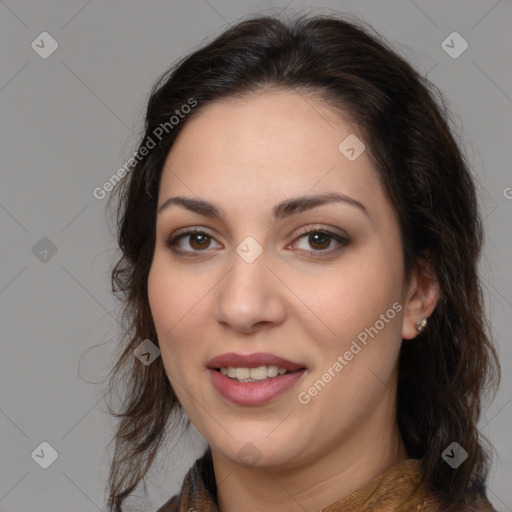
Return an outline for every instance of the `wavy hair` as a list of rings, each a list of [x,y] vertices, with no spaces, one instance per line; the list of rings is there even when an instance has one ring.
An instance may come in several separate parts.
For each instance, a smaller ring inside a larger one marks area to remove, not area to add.
[[[271,88],[313,93],[325,101],[335,112],[348,117],[359,127],[372,163],[399,217],[405,274],[409,280],[421,256],[427,258],[441,289],[441,298],[424,331],[413,342],[403,343],[400,351],[396,418],[409,456],[421,459],[426,481],[451,511],[485,494],[485,480],[489,468],[490,452],[477,428],[484,392],[498,387],[500,370],[485,313],[481,283],[477,270],[484,235],[475,186],[470,169],[449,126],[449,108],[440,91],[393,50],[372,28],[336,15],[302,16],[287,21],[266,15],[242,21],[176,63],[154,85],[148,102],[145,129],[136,158],[131,159],[129,173],[117,186],[108,203],[115,206],[118,244],[122,254],[111,272],[112,290],[123,306],[123,336],[121,353],[110,374],[109,389],[120,388],[123,399],[117,411],[109,410],[118,418],[114,454],[110,470],[108,507],[110,512],[121,512],[122,503],[144,479],[168,431],[184,416],[159,358],[149,366],[143,365],[132,355],[138,344],[148,338],[158,343],[147,295],[148,276],[154,251],[156,215],[159,185],[164,163],[180,130],[205,106],[222,98],[243,97]],[[455,471],[444,462],[440,453],[455,440],[468,452],[468,459]],[[168,123],[171,116],[192,100],[198,103],[175,126]]]

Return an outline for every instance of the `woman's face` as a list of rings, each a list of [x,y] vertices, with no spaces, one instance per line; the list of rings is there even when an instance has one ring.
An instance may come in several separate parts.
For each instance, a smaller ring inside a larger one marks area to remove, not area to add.
[[[354,138],[356,129],[345,123],[318,98],[287,91],[270,91],[234,101],[220,101],[206,107],[187,123],[172,147],[164,168],[159,195],[155,250],[148,283],[149,299],[165,369],[177,397],[193,423],[215,452],[236,463],[284,467],[310,461],[319,455],[333,453],[341,447],[355,457],[380,445],[384,431],[395,426],[395,396],[398,353],[403,337],[412,337],[412,319],[408,319],[399,222],[362,145]]]

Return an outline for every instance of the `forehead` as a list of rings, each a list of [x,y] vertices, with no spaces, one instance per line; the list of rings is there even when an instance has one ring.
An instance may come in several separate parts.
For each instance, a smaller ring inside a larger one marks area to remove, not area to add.
[[[344,140],[355,142],[362,139],[357,126],[343,118],[326,103],[310,94],[293,91],[271,91],[240,98],[217,101],[204,107],[187,122],[175,141],[164,166],[160,192],[160,204],[168,194],[185,194],[232,204],[236,207],[261,207],[265,204],[273,204],[289,196],[310,193],[341,192],[376,207],[390,207],[366,150],[355,159],[346,158]]]

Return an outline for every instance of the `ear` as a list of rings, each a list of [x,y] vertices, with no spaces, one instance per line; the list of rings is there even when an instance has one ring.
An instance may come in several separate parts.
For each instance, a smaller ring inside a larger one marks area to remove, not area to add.
[[[434,310],[440,298],[440,288],[436,277],[427,258],[425,257],[419,257],[406,292],[406,298],[404,306],[404,311],[402,333],[402,338],[410,340],[415,338],[418,334],[417,325],[424,319],[428,319]]]

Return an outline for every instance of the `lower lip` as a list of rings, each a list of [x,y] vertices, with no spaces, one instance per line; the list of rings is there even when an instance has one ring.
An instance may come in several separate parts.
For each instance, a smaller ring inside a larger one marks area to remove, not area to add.
[[[302,376],[305,372],[305,368],[288,374],[281,375],[259,382],[250,382],[244,383],[230,378],[218,371],[209,368],[209,370],[213,384],[219,393],[226,399],[238,405],[263,405],[292,387]]]

